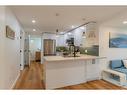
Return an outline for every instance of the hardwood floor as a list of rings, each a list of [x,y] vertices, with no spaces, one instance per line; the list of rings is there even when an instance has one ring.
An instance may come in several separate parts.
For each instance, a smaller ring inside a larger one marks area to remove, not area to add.
[[[36,62],[32,62],[30,68],[28,67],[24,67],[26,68],[22,71],[20,76],[14,88],[15,89],[44,89],[43,79],[42,72],[43,68],[42,70],[43,66],[44,65],[40,65],[42,64]]]
[[[32,89],[41,89],[39,90],[43,89],[42,90],[44,89],[43,76],[43,65],[36,62],[32,62],[30,68],[29,67],[25,67],[25,68],[21,73],[21,74],[14,88],[15,89],[27,89],[25,90]],[[69,86],[65,87],[55,89],[57,90],[89,90],[102,89],[106,90],[107,89],[111,89],[111,90],[115,89],[119,90],[121,89],[125,89],[123,88],[107,82],[103,80],[94,80],[96,81],[91,81],[89,82],[76,85]]]
[[[114,90],[119,90],[126,89],[119,86],[117,86],[113,84],[107,82],[103,80],[93,80],[95,81],[91,81],[89,82],[76,85],[69,86],[60,88],[57,89],[60,89],[65,90],[63,89],[74,90],[72,89],[77,90],[97,90],[95,89],[102,90],[109,90],[107,89]]]

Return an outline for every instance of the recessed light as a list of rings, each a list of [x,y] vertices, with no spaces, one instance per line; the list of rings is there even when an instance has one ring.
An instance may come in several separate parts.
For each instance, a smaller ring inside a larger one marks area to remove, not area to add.
[[[71,35],[73,33],[69,32],[68,35]]]
[[[33,29],[33,31],[36,31],[36,29]]]
[[[36,20],[32,20],[32,23],[36,23]]]
[[[127,24],[127,21],[123,21],[123,24]]]
[[[71,27],[72,28],[74,28],[73,24]]]

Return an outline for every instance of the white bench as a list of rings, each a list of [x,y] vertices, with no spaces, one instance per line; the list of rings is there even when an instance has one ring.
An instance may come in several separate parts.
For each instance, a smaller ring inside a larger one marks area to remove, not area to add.
[[[109,69],[104,69],[102,72],[102,79],[114,84],[121,86],[127,86],[126,74],[122,73]],[[117,81],[111,78],[110,77],[109,75],[111,74],[119,76],[120,80],[121,81]]]

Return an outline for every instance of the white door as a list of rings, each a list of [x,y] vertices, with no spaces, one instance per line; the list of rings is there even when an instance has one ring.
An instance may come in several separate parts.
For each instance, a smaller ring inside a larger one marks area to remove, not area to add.
[[[29,60],[28,59],[29,63],[28,61],[29,64],[29,68],[30,66],[31,60],[30,62],[31,58],[30,60],[30,52],[31,54],[30,49],[30,34],[28,37],[28,54]]]
[[[24,50],[24,55],[25,65],[31,66],[30,65],[30,52],[29,48],[30,36],[29,36],[25,39]]]

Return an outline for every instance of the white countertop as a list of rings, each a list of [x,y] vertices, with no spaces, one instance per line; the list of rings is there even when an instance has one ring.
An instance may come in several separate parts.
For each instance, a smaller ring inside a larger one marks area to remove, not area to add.
[[[98,59],[107,58],[105,57],[94,56],[88,55],[84,55],[80,54],[79,56],[81,57],[70,57],[56,56],[44,56],[44,60],[47,61],[59,61],[72,60],[87,60]]]

